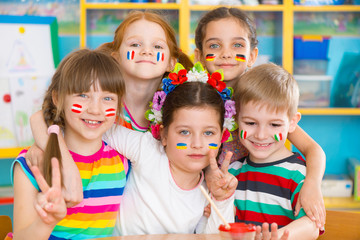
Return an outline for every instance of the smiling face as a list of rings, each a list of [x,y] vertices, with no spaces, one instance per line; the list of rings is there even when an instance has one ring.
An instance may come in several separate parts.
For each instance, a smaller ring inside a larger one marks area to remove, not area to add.
[[[255,61],[257,56],[257,48],[251,50],[248,32],[245,27],[242,26],[239,21],[234,18],[225,18],[213,21],[212,21],[207,24],[204,38],[202,43],[203,49],[201,53],[198,48],[195,51],[196,58],[200,60],[207,70],[211,73],[219,69],[224,69],[224,79],[227,83],[228,86],[232,86],[233,82],[239,78],[244,72],[247,67],[251,67]]]
[[[175,111],[173,116],[173,120],[166,130],[162,129],[162,143],[166,148],[166,152],[172,168],[181,171],[189,173],[200,173],[202,169],[209,165],[209,151],[220,146],[221,142],[222,132],[219,121],[220,114],[213,108],[206,106],[207,107],[181,108]]]
[[[99,145],[102,141],[102,136],[113,124],[115,120],[118,103],[118,98],[117,94],[101,90],[100,86],[95,87],[92,85],[89,92],[71,94],[66,96],[64,100],[63,106],[65,118],[65,140],[73,142],[95,144]]]
[[[165,32],[162,27],[158,24],[144,19],[140,19],[130,24],[125,31],[119,51],[119,61],[122,71],[122,73],[125,79],[131,78],[146,79],[156,79],[161,78],[166,71],[170,71],[174,63],[175,59],[170,57],[170,51],[167,42]]]
[[[279,160],[291,155],[291,152],[284,146],[288,133],[294,131],[297,124],[300,118],[300,114],[296,114],[290,120],[287,111],[278,111],[270,110],[266,104],[254,104],[254,102],[250,102],[246,104],[241,104],[238,119],[240,138],[241,143],[250,151],[250,158],[253,162],[260,163],[271,162]]]

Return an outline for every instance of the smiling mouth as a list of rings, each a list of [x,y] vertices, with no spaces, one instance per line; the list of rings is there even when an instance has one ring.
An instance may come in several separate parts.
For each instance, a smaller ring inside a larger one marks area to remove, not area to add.
[[[88,124],[93,125],[101,124],[102,122],[103,121],[99,121],[91,120],[83,119],[81,120]]]
[[[251,141],[252,144],[258,147],[267,147],[271,145],[273,143],[264,143],[262,144],[254,142]]]
[[[155,65],[156,63],[152,61],[146,60],[142,60],[135,62],[138,63],[149,63]]]

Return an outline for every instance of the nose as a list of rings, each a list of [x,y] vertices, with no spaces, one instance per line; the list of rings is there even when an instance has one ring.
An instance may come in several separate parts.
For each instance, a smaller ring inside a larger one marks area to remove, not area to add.
[[[89,101],[88,109],[89,110],[87,110],[89,114],[97,115],[100,114],[102,110],[101,105],[99,99],[95,98],[92,98],[90,102]]]
[[[259,126],[256,128],[255,137],[260,140],[266,139],[268,135],[266,130],[264,126]]]
[[[222,49],[221,53],[220,58],[225,59],[231,59],[233,56],[234,58],[232,50],[228,47],[224,46]]]
[[[203,140],[201,136],[196,134],[194,134],[191,139],[191,142],[190,147],[194,149],[201,149],[203,146]]]
[[[150,46],[144,45],[143,45],[140,51],[140,55],[146,56],[153,55],[153,50]]]

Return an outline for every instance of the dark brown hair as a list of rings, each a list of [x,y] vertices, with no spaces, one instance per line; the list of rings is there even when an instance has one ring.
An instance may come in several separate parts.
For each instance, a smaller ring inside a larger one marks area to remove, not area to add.
[[[239,23],[245,28],[247,28],[248,35],[249,37],[251,50],[257,47],[258,43],[256,31],[256,27],[254,23],[247,14],[247,13],[237,8],[220,7],[215,9],[208,12],[200,19],[195,32],[195,42],[196,46],[202,53],[203,49],[202,45],[206,32],[206,28],[209,22],[227,18],[233,18],[239,21]],[[226,27],[224,25],[224,30]]]
[[[176,87],[173,91],[168,94],[165,100],[163,108],[163,115],[162,124],[164,127],[165,131],[173,121],[174,113],[178,110],[182,108],[193,108],[202,107],[206,106],[211,107],[219,113],[219,123],[222,131],[223,128],[225,109],[223,100],[217,90],[210,85],[206,83],[198,82],[186,82]]]
[[[178,47],[176,38],[175,31],[161,15],[149,10],[143,11],[135,10],[130,12],[116,30],[115,33],[113,42],[106,43],[100,46],[99,48],[111,53],[118,53],[122,42],[124,34],[130,24],[134,22],[142,19],[159,24],[162,28],[164,30],[167,42],[170,52],[170,56],[175,58],[187,69],[193,68],[193,63],[186,54],[182,52],[180,48]]]
[[[120,115],[121,111],[121,100],[125,93],[125,84],[121,74],[119,65],[115,59],[108,54],[98,50],[93,50],[83,49],[71,53],[63,59],[56,70],[49,87],[45,95],[42,110],[46,124],[49,126],[54,124],[58,125],[61,129],[65,129],[64,101],[68,95],[76,93],[84,93],[90,91],[91,86],[95,86],[100,86],[101,90],[117,94],[118,98],[117,114]],[[49,139],[44,154],[44,176],[50,186],[51,182],[51,158],[54,157],[58,158],[61,167],[61,157],[57,134],[50,134]]]

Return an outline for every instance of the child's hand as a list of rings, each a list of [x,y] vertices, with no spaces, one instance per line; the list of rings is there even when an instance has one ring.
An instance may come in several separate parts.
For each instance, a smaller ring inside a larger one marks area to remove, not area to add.
[[[267,223],[263,223],[262,227],[258,226],[256,226],[256,233],[255,240],[283,240],[287,240],[289,236],[289,231],[287,230],[285,230],[283,235],[282,235],[280,239],[279,239],[278,234],[278,227],[276,223],[272,223],[271,226],[271,232],[269,232],[269,224]]]
[[[59,163],[56,158],[52,158],[52,186],[50,187],[40,172],[37,166],[32,166],[31,170],[42,192],[38,193],[37,199],[35,203],[35,208],[41,218],[46,224],[51,225],[55,225],[66,216],[67,210],[66,206],[61,190],[61,176],[60,172]]]
[[[29,167],[32,166],[38,166],[41,172],[43,165],[43,158],[44,152],[35,144],[33,144],[28,150],[25,156],[26,162]]]
[[[225,158],[220,170],[217,164],[215,150],[210,150],[210,166],[206,170],[205,177],[208,188],[214,198],[219,201],[226,199],[234,193],[238,183],[237,179],[233,175],[228,172],[228,167],[232,156],[232,152],[228,152],[225,157]]]
[[[204,208],[204,212],[203,215],[208,218],[210,217],[211,211],[211,204],[210,203]]]
[[[301,207],[302,207],[307,215],[311,220],[316,222],[317,227],[319,228],[323,227],[325,223],[326,213],[325,207],[322,195],[320,186],[317,184],[307,184],[307,181],[305,180],[303,185],[299,193],[298,199],[297,203],[295,207],[295,216],[297,216],[299,212]]]

